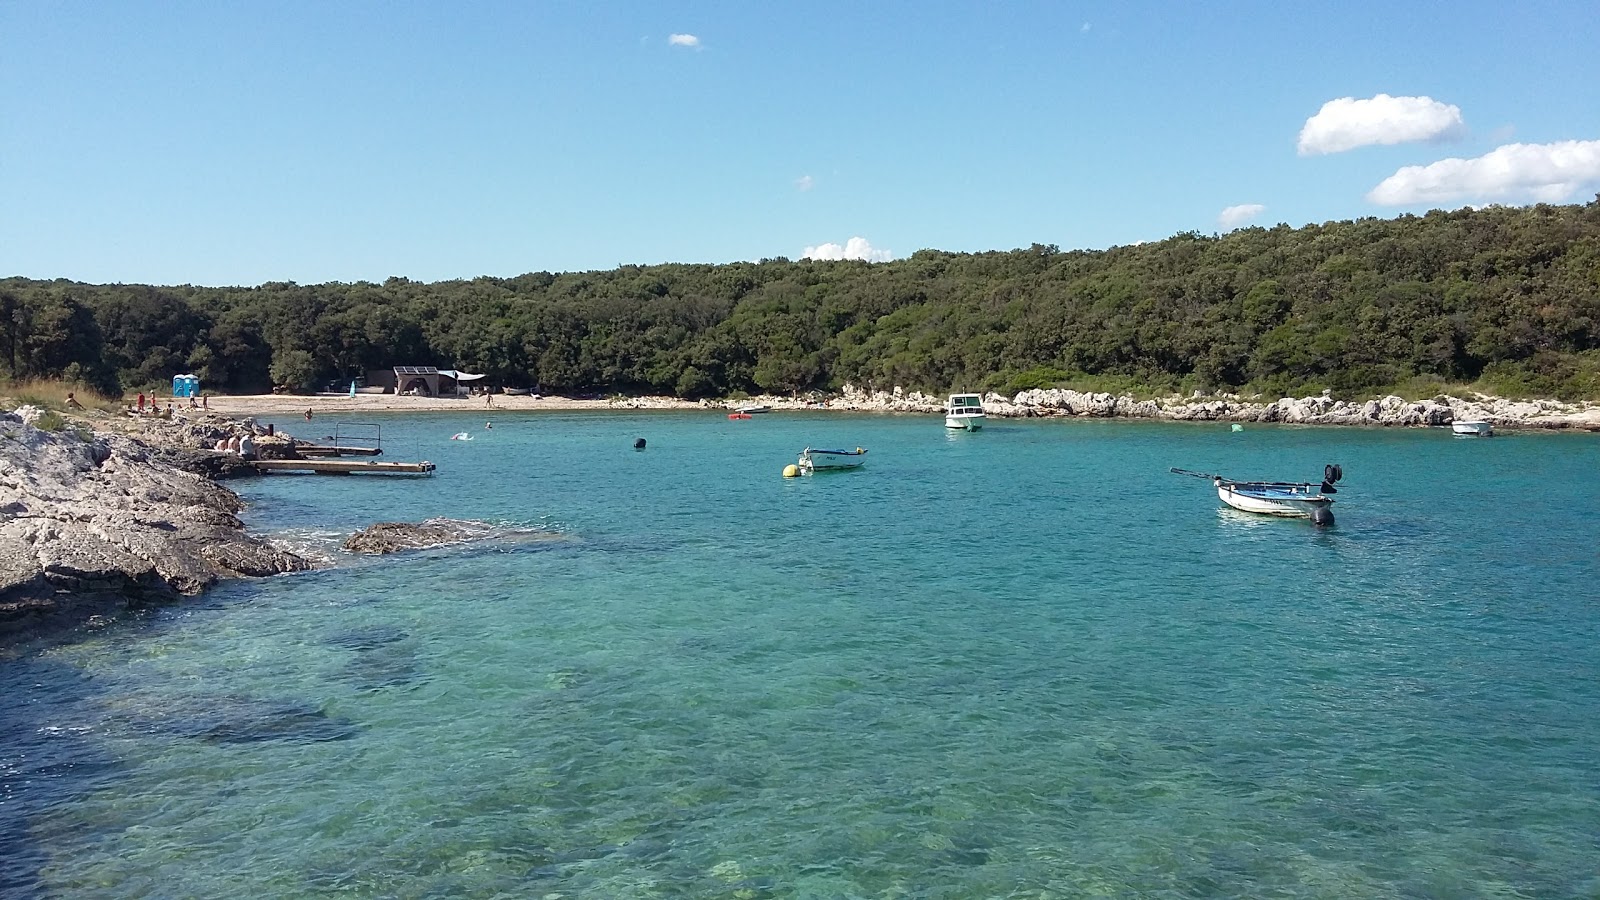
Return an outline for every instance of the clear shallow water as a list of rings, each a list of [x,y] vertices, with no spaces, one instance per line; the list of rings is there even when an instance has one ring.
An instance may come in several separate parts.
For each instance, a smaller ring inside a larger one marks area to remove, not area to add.
[[[737,423],[713,413],[499,415],[491,432],[477,414],[382,419],[390,458],[430,457],[441,469],[429,480],[279,477],[241,483],[253,524],[331,553],[336,539],[375,520],[470,517],[552,532],[555,539],[428,552],[243,584],[0,665],[0,894],[55,896],[1073,897],[1094,895],[1349,897],[1595,896],[1600,890],[1600,660],[1598,439],[1574,434],[1459,440],[1437,431],[1255,428],[1104,422],[996,422],[979,434],[945,434],[937,418],[776,413]],[[1329,461],[1347,471],[1332,530],[1223,511],[1209,483],[1168,474],[1169,466],[1264,478],[1314,478]],[[804,444],[871,448],[864,470],[784,480],[779,472]],[[318,437],[326,425],[284,420],[281,427]]]

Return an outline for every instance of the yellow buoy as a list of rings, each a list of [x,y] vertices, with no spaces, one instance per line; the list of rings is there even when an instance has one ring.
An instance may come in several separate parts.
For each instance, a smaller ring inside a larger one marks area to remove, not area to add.
[[[782,473],[783,477],[788,478],[797,477],[800,473],[798,466],[793,464],[790,464],[785,467]]]

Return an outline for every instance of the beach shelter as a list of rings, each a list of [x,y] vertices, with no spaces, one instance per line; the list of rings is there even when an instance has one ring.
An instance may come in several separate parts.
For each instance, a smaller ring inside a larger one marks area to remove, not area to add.
[[[455,392],[457,396],[471,392],[471,388],[479,386],[477,383],[488,377],[484,374],[475,374],[467,373],[456,370],[439,370],[437,374],[443,378],[447,378],[455,381]]]
[[[439,369],[429,366],[395,366],[393,369],[396,381],[395,391],[398,395],[412,393],[426,396],[437,396],[439,392]]]

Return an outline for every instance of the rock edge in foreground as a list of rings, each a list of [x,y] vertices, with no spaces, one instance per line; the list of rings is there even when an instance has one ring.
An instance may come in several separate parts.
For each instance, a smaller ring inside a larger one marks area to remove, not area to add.
[[[312,565],[301,556],[248,533],[236,515],[244,505],[232,491],[170,462],[170,448],[148,438],[69,427],[51,432],[34,427],[26,410],[0,413],[0,635],[49,624],[73,624],[103,614],[200,593],[225,578],[256,577],[310,569]]]

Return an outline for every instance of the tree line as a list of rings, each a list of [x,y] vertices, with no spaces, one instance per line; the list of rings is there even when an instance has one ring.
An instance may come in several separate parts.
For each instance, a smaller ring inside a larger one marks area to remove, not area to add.
[[[1051,244],[977,254],[924,250],[890,263],[774,259],[717,265],[674,264],[425,283],[408,280],[307,285],[279,281],[252,287],[101,285],[13,278],[0,280],[0,377],[60,377],[112,394],[165,385],[175,373],[195,372],[210,391],[304,390],[397,365],[432,365],[486,373],[498,384],[564,392],[662,393],[688,398],[835,389],[845,383],[941,392],[1069,385],[1140,391],[1244,391],[1274,396],[1323,389],[1351,397],[1410,383],[1476,383],[1503,395],[1600,398],[1600,198],[1589,204],[1486,208],[1235,231],[1222,236],[1183,233],[1155,243],[1066,252]]]

